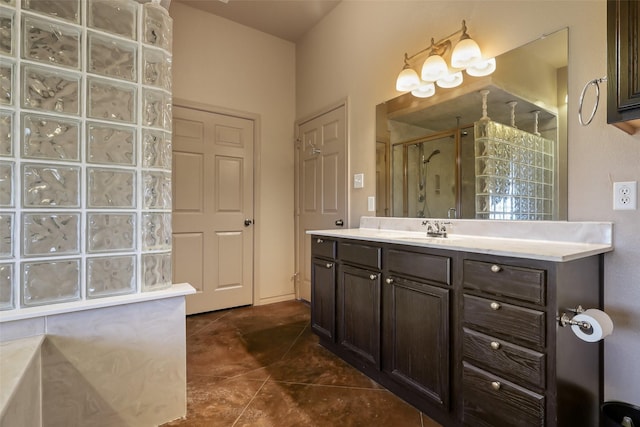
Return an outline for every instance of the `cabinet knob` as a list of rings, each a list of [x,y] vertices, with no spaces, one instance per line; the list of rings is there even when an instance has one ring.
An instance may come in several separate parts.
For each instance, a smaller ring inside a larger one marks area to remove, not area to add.
[[[318,238],[317,240],[317,244],[318,243],[320,244],[324,242],[324,240],[320,238]]]
[[[494,350],[498,350],[501,346],[501,344],[500,343],[496,341],[492,341],[490,344],[491,348]]]
[[[389,285],[394,283],[394,279],[392,278],[388,278],[384,281],[388,284],[389,284]]]
[[[500,303],[496,302],[491,302],[490,307],[493,310],[499,310],[501,307]]]
[[[490,266],[492,267],[490,268],[493,273],[497,273],[503,270],[502,269],[500,266],[494,264],[494,265]]]
[[[376,280],[377,278],[377,274],[370,274],[370,276],[369,276],[371,280]]]
[[[492,383],[491,381],[491,387],[495,390],[497,391],[498,390],[501,388],[501,383],[497,381],[493,381]]]
[[[329,269],[333,267],[333,263],[327,263],[326,266],[327,269]]]

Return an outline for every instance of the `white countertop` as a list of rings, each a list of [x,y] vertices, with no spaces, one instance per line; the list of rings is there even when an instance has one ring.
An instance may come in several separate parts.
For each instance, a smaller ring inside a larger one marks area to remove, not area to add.
[[[441,222],[452,222],[447,226],[450,231],[447,238],[437,237],[427,237],[423,219],[407,218],[386,218],[362,217],[360,228],[348,229],[310,230],[307,234],[423,247],[506,256],[560,262],[564,262],[612,251],[612,224],[597,222],[497,221],[475,220],[437,220]]]
[[[52,304],[40,306],[19,308],[6,311],[0,311],[0,323],[5,322],[45,316],[102,308],[126,304],[130,304],[168,298],[183,296],[197,292],[189,283],[181,283],[175,284],[168,288],[159,290],[130,294],[76,301],[64,303]]]

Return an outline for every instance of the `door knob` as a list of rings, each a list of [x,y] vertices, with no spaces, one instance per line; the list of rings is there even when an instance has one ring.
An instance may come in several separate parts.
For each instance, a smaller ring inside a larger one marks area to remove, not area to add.
[[[344,221],[341,219],[337,220],[336,219],[335,224],[336,226],[340,226],[340,227],[344,226]]]
[[[250,226],[253,222],[253,220],[249,219],[245,219],[244,222],[245,227],[246,227]]]

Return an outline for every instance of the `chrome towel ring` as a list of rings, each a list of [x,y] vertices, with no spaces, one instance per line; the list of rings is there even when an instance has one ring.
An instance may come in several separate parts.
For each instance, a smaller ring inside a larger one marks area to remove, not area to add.
[[[588,82],[584,87],[580,96],[579,101],[578,115],[579,123],[584,126],[589,125],[592,121],[599,105],[599,101],[600,91],[599,84],[607,81],[607,77],[605,75],[604,77],[592,80]],[[594,86],[595,88],[596,99],[594,104],[593,109],[588,119],[584,121],[582,112],[585,93],[590,86]]]

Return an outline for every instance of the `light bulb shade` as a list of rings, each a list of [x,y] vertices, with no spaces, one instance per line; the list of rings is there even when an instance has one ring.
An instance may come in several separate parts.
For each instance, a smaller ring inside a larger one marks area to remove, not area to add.
[[[433,96],[435,93],[435,85],[431,82],[423,82],[419,87],[411,91],[412,95],[416,97],[423,98],[427,98]]]
[[[421,82],[419,77],[416,71],[410,68],[404,68],[399,74],[397,78],[396,85],[396,90],[402,92],[411,91],[419,87]]]
[[[470,38],[462,38],[456,45],[451,54],[451,65],[455,68],[467,68],[475,62],[481,60],[482,56],[481,51],[477,43]]]
[[[463,76],[461,70],[447,75],[436,82],[437,85],[442,88],[453,88],[459,86],[463,81]]]
[[[470,76],[478,77],[485,76],[492,74],[496,69],[496,62],[495,58],[490,58],[490,59],[478,61],[467,68],[466,71]]]
[[[448,67],[444,59],[439,55],[430,55],[425,61],[422,68],[421,75],[422,80],[426,82],[434,82],[442,78],[448,74]]]

